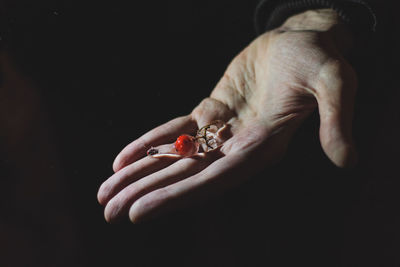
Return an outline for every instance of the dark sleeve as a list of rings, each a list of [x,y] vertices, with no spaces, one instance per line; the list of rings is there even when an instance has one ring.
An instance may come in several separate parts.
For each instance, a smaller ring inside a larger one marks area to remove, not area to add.
[[[344,23],[348,24],[353,33],[360,34],[370,33],[376,30],[377,23],[375,13],[370,4],[362,0],[261,0],[256,9],[255,18],[255,25],[257,34],[261,34],[266,31],[279,27],[288,17],[304,11],[312,9],[331,8],[337,12]]]

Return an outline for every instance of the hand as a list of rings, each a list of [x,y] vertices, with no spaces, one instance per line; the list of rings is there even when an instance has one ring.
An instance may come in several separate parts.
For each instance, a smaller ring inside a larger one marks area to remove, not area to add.
[[[305,12],[289,19],[281,28],[265,33],[255,40],[236,57],[229,66],[209,98],[204,99],[189,115],[175,119],[154,129],[127,146],[117,157],[114,163],[115,174],[102,184],[99,190],[98,197],[100,203],[105,205],[105,219],[110,222],[129,214],[132,223],[148,219],[165,212],[187,205],[193,201],[206,198],[241,183],[255,172],[278,161],[283,156],[293,133],[309,114],[318,108],[321,122],[320,131],[321,144],[328,157],[338,166],[343,167],[352,164],[356,158],[351,135],[351,125],[354,99],[357,81],[354,71],[341,55],[348,43],[345,31],[340,30],[336,13],[326,10]],[[153,146],[172,142],[182,133],[194,134],[197,129],[216,119],[224,120],[230,124],[231,136],[219,150],[208,153],[203,157],[195,157],[179,159],[146,157],[146,150]]]

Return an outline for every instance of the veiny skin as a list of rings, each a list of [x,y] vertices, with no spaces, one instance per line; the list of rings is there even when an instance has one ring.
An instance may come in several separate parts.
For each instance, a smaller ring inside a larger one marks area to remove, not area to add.
[[[152,130],[130,144],[116,157],[113,168],[116,173],[102,184],[98,193],[98,200],[105,208],[105,218],[109,223],[128,215],[132,222],[143,221],[176,208],[189,205],[192,201],[210,197],[233,186],[238,185],[257,171],[280,160],[284,153],[293,133],[310,113],[318,109],[320,116],[320,140],[324,151],[334,164],[341,167],[353,164],[356,158],[351,133],[351,128],[354,98],[357,85],[356,75],[351,67],[342,56],[345,36],[335,30],[338,23],[337,16],[316,11],[308,11],[288,21],[280,28],[266,33],[257,38],[234,59],[210,96],[202,101],[189,115],[177,118]],[[206,154],[202,157],[176,158],[164,158],[158,159],[146,156],[146,151],[152,146],[163,144],[185,132],[192,132],[209,122],[218,119],[229,123],[232,136],[221,148]]]

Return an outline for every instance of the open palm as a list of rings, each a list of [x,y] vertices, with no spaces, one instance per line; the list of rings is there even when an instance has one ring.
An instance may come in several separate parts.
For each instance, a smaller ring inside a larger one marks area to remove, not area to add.
[[[344,166],[354,161],[354,152],[351,134],[351,122],[356,83],[356,77],[352,69],[341,56],[328,33],[305,31],[276,31],[266,33],[255,40],[234,59],[210,96],[202,101],[190,115],[177,118],[152,130],[130,144],[119,154],[114,163],[115,174],[102,184],[98,194],[99,202],[105,206],[105,217],[107,221],[113,221],[128,214],[132,222],[142,221],[173,209],[185,206],[194,201],[203,199],[241,183],[255,172],[278,161],[283,156],[293,133],[305,118],[318,107],[321,120],[320,135],[322,147],[330,159],[338,166]],[[146,151],[152,146],[170,143],[183,133],[194,134],[196,130],[209,122],[217,119],[227,122],[229,126],[230,138],[218,149],[201,156],[195,156],[187,158],[155,158],[146,156]]]

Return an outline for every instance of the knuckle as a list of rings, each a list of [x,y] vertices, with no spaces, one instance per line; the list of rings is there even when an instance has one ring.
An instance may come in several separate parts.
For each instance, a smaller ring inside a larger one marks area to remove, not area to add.
[[[194,109],[192,113],[192,117],[196,119],[196,120],[203,117],[205,113],[213,107],[215,106],[215,103],[217,101],[209,97],[204,99],[203,99],[198,106]]]
[[[357,89],[358,83],[357,75],[351,65],[344,60],[336,59],[330,59],[322,65],[318,74],[317,84],[317,88],[321,88],[328,93],[339,93],[343,91],[346,95],[351,95],[355,93]]]

